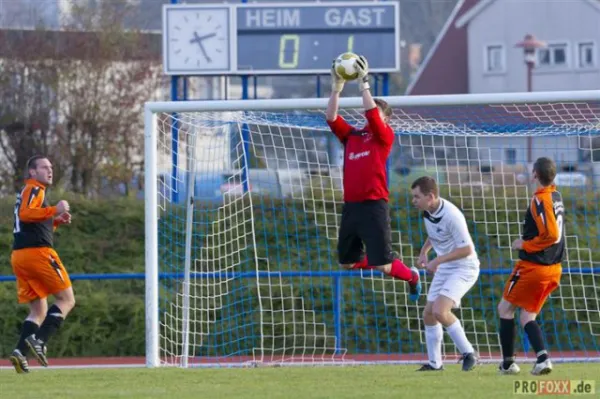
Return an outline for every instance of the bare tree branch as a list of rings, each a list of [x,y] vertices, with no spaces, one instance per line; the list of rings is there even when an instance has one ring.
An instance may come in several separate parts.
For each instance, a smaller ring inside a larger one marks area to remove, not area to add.
[[[141,138],[143,130],[141,104],[152,98],[160,82],[161,71],[156,43],[160,43],[159,37],[123,29],[123,22],[133,10],[124,2],[102,1],[97,8],[86,7],[76,3],[71,8],[71,18],[60,32],[38,31],[0,31],[0,116],[0,157],[9,160],[1,175],[12,176],[14,189],[20,184],[24,162],[34,153],[49,154],[57,170],[56,177],[64,175],[66,188],[87,195],[96,195],[103,187],[129,184],[133,175],[139,172],[142,157]]]

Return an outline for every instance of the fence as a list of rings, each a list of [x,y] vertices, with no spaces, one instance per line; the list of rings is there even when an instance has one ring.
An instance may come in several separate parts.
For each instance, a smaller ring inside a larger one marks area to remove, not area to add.
[[[337,344],[343,342],[342,307],[344,286],[343,279],[361,278],[361,274],[356,271],[349,271],[341,270],[339,271],[286,271],[278,272],[268,271],[232,273],[223,272],[217,273],[192,273],[191,277],[195,279],[245,279],[292,278],[330,278],[332,286],[333,317],[334,331]],[[101,274],[74,274],[70,276],[72,281],[99,280],[145,280],[145,273],[103,273]],[[563,274],[600,274],[600,265],[594,265],[589,268],[563,269]],[[509,275],[511,271],[510,269],[481,269],[480,276]],[[175,280],[184,278],[183,273],[159,273],[159,279],[168,279]],[[11,275],[0,275],[0,283],[13,282],[17,280]],[[523,350],[527,352],[530,344],[525,340]]]

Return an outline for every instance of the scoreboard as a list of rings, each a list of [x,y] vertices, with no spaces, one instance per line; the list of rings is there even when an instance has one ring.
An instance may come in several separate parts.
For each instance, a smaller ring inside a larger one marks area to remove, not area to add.
[[[348,51],[363,55],[368,59],[370,72],[394,72],[400,69],[399,11],[397,2],[382,3],[368,2],[336,3],[301,3],[287,2],[278,4],[164,5],[163,10],[163,62],[165,74],[174,75],[231,75],[324,74],[329,73],[332,61],[338,54]]]

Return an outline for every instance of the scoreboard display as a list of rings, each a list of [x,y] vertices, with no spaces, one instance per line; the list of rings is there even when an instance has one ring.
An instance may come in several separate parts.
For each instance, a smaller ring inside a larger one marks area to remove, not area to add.
[[[279,4],[237,4],[204,6],[194,5],[165,5],[163,11],[163,58],[165,73],[174,75],[293,74],[322,74],[329,73],[333,59],[341,53],[349,51],[366,56],[371,72],[397,72],[400,68],[399,10],[397,2],[383,3],[366,2],[362,3],[301,3],[287,2]]]

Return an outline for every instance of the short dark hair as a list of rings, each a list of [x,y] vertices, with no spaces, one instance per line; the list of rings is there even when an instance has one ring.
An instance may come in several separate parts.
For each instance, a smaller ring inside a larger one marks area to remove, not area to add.
[[[29,172],[32,169],[36,169],[37,167],[37,162],[42,159],[47,159],[47,157],[42,155],[35,155],[31,157],[27,160],[27,161],[25,174],[26,178],[30,178],[31,176]]]
[[[390,118],[393,114],[392,109],[387,102],[381,99],[377,98],[375,99],[374,100],[375,104],[381,109],[386,117]]]
[[[539,181],[543,186],[548,186],[552,184],[556,176],[557,172],[557,168],[555,163],[549,158],[545,157],[541,157],[536,160],[534,164],[533,169],[536,173]]]
[[[417,179],[412,183],[411,188],[412,189],[419,187],[420,191],[425,195],[433,194],[436,198],[438,195],[438,189],[436,181],[433,177],[427,176],[422,176]]]

